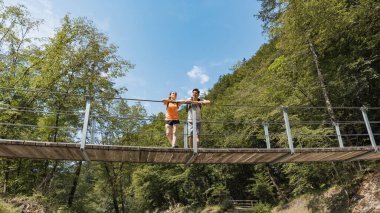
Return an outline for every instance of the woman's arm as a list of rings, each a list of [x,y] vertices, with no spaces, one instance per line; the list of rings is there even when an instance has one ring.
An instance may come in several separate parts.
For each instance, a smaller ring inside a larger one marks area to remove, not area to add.
[[[167,99],[162,99],[163,104],[166,105],[171,101]]]
[[[191,100],[177,100],[174,102],[182,104],[185,103],[191,103]]]

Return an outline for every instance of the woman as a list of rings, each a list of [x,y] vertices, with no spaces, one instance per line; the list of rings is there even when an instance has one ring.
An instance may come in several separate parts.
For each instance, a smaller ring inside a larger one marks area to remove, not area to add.
[[[179,146],[176,146],[177,132],[179,124],[180,124],[178,110],[181,104],[185,102],[186,101],[176,101],[177,95],[178,94],[174,91],[170,92],[169,97],[168,99],[163,99],[162,101],[166,106],[165,125],[166,135],[170,144],[172,148],[175,148]]]

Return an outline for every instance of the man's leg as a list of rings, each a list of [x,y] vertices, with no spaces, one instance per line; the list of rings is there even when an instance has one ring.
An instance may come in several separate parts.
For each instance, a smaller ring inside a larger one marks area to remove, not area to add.
[[[192,122],[188,122],[188,132],[187,130],[188,134],[188,142],[189,148],[193,148],[193,134],[192,130],[193,132],[193,127]]]
[[[196,124],[197,136],[197,145],[201,144],[200,143],[201,128],[201,123],[200,122]]]

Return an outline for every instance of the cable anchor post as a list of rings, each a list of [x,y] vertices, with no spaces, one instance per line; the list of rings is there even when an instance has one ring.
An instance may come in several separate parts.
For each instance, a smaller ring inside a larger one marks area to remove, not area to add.
[[[87,132],[88,128],[90,114],[91,102],[93,99],[94,98],[90,96],[86,96],[86,104],[85,115],[83,124],[82,135],[80,147],[80,150],[84,157],[86,161],[90,161],[90,160],[85,150],[85,145],[87,136]]]
[[[333,126],[335,127],[336,133],[338,139],[339,145],[340,148],[344,148],[343,141],[339,126],[339,123],[333,122]]]
[[[188,147],[188,141],[187,136],[188,138],[188,121],[184,121],[183,129],[184,131],[184,148],[187,149]]]
[[[289,148],[291,152],[292,155],[293,153],[294,155],[295,151],[293,144],[292,138],[290,125],[288,115],[288,107],[284,106],[281,107],[283,114],[284,120],[285,122],[286,130],[288,141]]]
[[[367,108],[363,106],[363,107],[360,108],[360,109],[362,113],[363,117],[367,130],[372,146],[375,152],[379,151],[378,150],[375,139],[374,138],[374,137],[370,124],[367,113],[368,108],[367,110]]]
[[[270,149],[271,147],[270,143],[269,130],[269,126],[268,122],[264,122],[263,124],[265,136],[266,141],[267,149]]]

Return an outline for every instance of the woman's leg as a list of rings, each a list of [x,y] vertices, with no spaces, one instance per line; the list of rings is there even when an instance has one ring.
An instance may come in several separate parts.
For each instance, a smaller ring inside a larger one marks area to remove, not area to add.
[[[178,124],[174,124],[173,126],[172,133],[173,137],[172,138],[172,147],[175,147],[176,145],[177,134],[178,126],[179,126]]]
[[[172,146],[173,132],[173,126],[172,126],[168,124],[166,124],[165,127],[166,131],[166,135],[168,139],[170,146]]]

